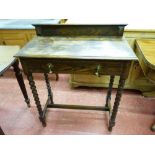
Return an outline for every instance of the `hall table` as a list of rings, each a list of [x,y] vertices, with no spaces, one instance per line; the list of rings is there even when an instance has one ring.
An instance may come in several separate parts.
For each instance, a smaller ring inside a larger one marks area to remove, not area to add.
[[[48,108],[78,109],[83,110],[95,110],[108,111],[110,116],[108,128],[110,132],[115,124],[115,121],[122,94],[123,88],[125,81],[128,76],[130,66],[132,60],[137,60],[136,56],[128,44],[123,35],[125,24],[101,25],[84,24],[82,25],[51,25],[35,24],[35,28],[37,36],[34,38],[14,56],[19,59],[22,65],[24,73],[26,74],[32,91],[33,95],[39,114],[39,118],[43,125],[46,126],[46,112]],[[105,106],[93,106],[73,105],[69,105],[55,104],[53,101],[53,95],[51,89],[50,82],[47,75],[51,73],[76,74],[92,74],[98,76],[106,75],[110,75],[110,79],[109,86],[107,94]],[[43,109],[41,105],[33,77],[33,73],[43,73],[44,75],[48,93],[48,99]],[[115,75],[120,76],[120,79],[113,108],[111,108],[111,103],[110,103],[113,84],[114,79]]]

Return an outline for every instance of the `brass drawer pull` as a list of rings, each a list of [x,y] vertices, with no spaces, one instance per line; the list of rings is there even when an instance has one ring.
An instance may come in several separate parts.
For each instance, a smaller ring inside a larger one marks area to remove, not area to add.
[[[49,73],[53,73],[53,68],[54,68],[53,64],[49,63],[51,64],[48,64]]]
[[[95,73],[96,76],[100,77],[100,75],[101,65],[98,65]]]

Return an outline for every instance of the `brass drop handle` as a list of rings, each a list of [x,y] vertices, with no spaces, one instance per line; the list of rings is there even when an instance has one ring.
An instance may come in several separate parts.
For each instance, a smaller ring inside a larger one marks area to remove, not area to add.
[[[54,68],[53,64],[49,63],[51,64],[48,64],[49,73],[53,73],[53,68]]]
[[[96,76],[100,77],[100,75],[101,65],[98,65],[95,73]]]

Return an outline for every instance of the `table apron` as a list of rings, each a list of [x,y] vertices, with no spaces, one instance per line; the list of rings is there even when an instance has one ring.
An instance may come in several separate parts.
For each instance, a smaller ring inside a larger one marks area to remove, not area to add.
[[[26,74],[30,72],[33,73],[54,73],[73,74],[84,74],[97,75],[95,74],[102,75],[118,75],[122,74],[123,66],[126,65],[126,69],[127,71],[130,66],[130,61],[116,61],[108,60],[110,61],[96,60],[74,60],[56,59],[46,59],[42,58],[32,59],[21,58],[20,60],[22,64],[23,68],[23,69]]]

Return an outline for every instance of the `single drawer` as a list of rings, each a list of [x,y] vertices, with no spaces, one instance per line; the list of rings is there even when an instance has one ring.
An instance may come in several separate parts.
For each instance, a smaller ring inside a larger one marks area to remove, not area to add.
[[[123,65],[127,62],[121,61],[112,61],[86,60],[77,60],[55,59],[46,59],[40,58],[34,59],[26,58],[22,58],[20,59],[25,73],[31,72],[34,73],[56,73],[75,74],[85,74],[98,75],[96,76],[103,75],[120,75],[122,71],[123,67]]]

